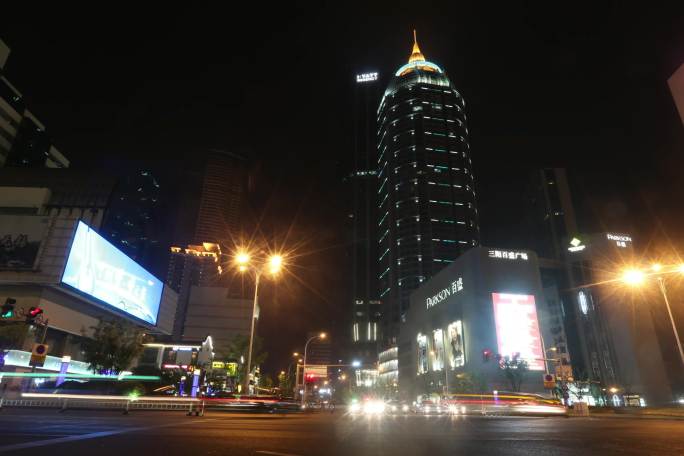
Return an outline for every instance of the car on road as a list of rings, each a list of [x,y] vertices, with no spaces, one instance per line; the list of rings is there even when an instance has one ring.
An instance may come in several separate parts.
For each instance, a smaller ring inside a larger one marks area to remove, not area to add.
[[[405,414],[411,412],[411,407],[404,401],[394,400],[390,400],[385,403],[385,414],[396,415]]]
[[[431,400],[424,400],[416,404],[415,409],[414,409],[416,413],[426,415],[441,415],[450,413],[448,406],[444,403]]]

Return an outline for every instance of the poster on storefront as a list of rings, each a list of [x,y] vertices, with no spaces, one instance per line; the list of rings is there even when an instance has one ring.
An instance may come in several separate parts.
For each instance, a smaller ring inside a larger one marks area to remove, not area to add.
[[[418,374],[428,373],[428,349],[427,336],[420,334],[417,336]]]
[[[449,364],[451,368],[461,367],[465,365],[465,353],[462,321],[458,320],[450,324],[447,328],[447,338],[449,345]]]
[[[0,269],[9,269],[13,270],[20,269],[33,269],[35,266],[39,250],[49,224],[49,218],[45,217],[30,215],[0,215]]]
[[[442,329],[438,329],[433,331],[433,346],[434,348],[432,353],[433,357],[433,371],[442,370],[444,366],[445,351],[444,348],[444,337]]]
[[[534,295],[529,295],[502,293],[492,293],[498,348],[498,355],[512,357],[517,356],[527,362],[530,370],[544,370],[543,353],[540,333],[537,316],[535,300]]]

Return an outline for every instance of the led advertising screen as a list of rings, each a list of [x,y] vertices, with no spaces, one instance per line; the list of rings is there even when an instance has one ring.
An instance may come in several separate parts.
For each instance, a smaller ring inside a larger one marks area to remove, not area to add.
[[[497,293],[492,293],[499,355],[512,357],[517,353],[521,359],[527,361],[530,370],[544,370],[543,353],[540,332],[537,317],[535,300],[533,295],[528,295]]]
[[[163,286],[162,282],[107,241],[83,222],[79,222],[62,278],[63,283],[72,287],[128,314],[151,324],[156,324]]]

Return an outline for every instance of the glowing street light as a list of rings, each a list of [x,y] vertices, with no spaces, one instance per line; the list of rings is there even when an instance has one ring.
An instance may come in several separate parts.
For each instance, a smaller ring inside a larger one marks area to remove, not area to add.
[[[301,401],[301,405],[303,406],[305,405],[306,391],[306,386],[305,375],[306,377],[307,352],[309,343],[316,339],[324,340],[327,336],[325,332],[322,332],[317,335],[313,336],[307,340],[304,347],[303,372],[303,389]]]
[[[629,269],[624,272],[622,276],[622,281],[631,286],[637,286],[643,283],[645,279],[645,274],[641,271],[637,269]]]
[[[272,275],[276,275],[281,270],[283,263],[283,257],[280,255],[272,255],[263,263],[256,265],[252,260],[250,253],[244,250],[240,250],[235,254],[234,261],[238,265],[238,270],[243,273],[250,269],[254,272],[255,278],[255,287],[251,323],[249,349],[248,354],[246,375],[244,381],[244,389],[248,391],[251,372],[251,367],[253,344],[255,325],[256,311],[258,300],[258,292],[261,274],[267,268]]]
[[[272,255],[269,259],[268,264],[269,262],[269,270],[272,274],[276,274],[281,270],[283,262],[283,259],[281,255]]]
[[[660,264],[656,263],[651,266],[651,269],[656,278],[667,309],[682,364],[684,365],[684,351],[670,306],[665,283],[664,275],[660,272],[663,268]],[[640,270],[634,269],[630,269],[623,272],[622,281],[631,286],[639,286],[646,280],[646,274]],[[684,265],[679,265],[676,270],[680,272],[684,273]],[[668,267],[666,272],[672,272],[672,267]]]
[[[240,266],[246,266],[250,261],[250,256],[248,253],[244,252],[238,252],[238,253],[235,257],[235,262]]]

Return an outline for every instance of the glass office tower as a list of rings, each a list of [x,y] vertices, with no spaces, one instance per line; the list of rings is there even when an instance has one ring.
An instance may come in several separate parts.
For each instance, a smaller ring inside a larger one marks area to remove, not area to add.
[[[395,344],[401,317],[409,307],[409,295],[424,281],[452,262],[465,251],[479,243],[479,232],[464,100],[439,66],[425,59],[418,46],[414,33],[414,46],[408,62],[396,71],[381,100],[378,110],[378,225],[380,298],[383,303],[383,338],[385,346]]]

